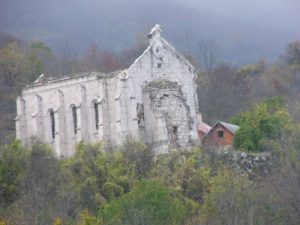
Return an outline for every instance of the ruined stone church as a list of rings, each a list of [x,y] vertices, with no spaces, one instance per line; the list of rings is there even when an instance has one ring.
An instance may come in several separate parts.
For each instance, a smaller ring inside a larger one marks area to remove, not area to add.
[[[16,135],[24,145],[31,145],[34,139],[39,139],[52,145],[57,155],[61,157],[68,157],[74,153],[75,145],[81,141],[92,142],[102,140],[109,146],[117,146],[129,140],[143,141],[151,146],[156,153],[166,153],[171,146],[189,148],[192,142],[197,139],[196,121],[197,117],[196,75],[195,68],[166,41],[161,35],[162,31],[159,25],[156,25],[148,35],[149,41],[149,47],[134,62],[128,69],[105,74],[100,72],[89,72],[53,79],[41,76],[32,84],[25,87],[17,100]]]

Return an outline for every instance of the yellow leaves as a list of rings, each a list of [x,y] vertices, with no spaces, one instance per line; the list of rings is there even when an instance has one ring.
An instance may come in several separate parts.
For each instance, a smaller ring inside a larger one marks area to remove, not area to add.
[[[103,223],[94,216],[91,214],[90,214],[88,210],[84,210],[81,214],[82,223],[81,221],[80,225],[102,225]]]
[[[103,208],[104,207],[106,206],[107,202],[107,200],[100,194],[102,193],[96,193],[95,196],[96,202],[99,206]]]
[[[257,66],[255,65],[249,64],[251,65],[248,65],[241,67],[239,71],[238,72],[239,75],[246,76],[251,76],[252,74],[252,76],[257,74],[259,72]]]
[[[56,218],[53,224],[54,225],[63,225],[63,222],[61,218]]]
[[[0,225],[15,225],[17,224],[9,219],[6,219],[0,218]]]

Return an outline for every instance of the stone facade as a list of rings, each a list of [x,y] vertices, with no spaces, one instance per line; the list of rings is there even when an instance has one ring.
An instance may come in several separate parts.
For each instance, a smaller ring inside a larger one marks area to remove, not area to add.
[[[179,147],[183,148],[188,146],[191,142],[190,137],[190,130],[192,129],[193,121],[190,115],[190,109],[186,102],[180,85],[176,82],[165,80],[155,80],[143,86],[143,96],[145,133],[146,133],[145,141],[152,144],[153,148],[158,152],[167,152],[169,147]]]
[[[41,75],[34,83],[23,89],[22,95],[17,98],[16,136],[26,145],[30,145],[34,139],[42,140],[53,145],[57,155],[67,157],[73,154],[75,145],[82,140],[92,142],[103,140],[110,146],[120,145],[129,139],[146,142],[152,146],[157,153],[164,153],[168,151],[168,147],[173,145],[188,148],[193,140],[197,139],[196,119],[197,101],[195,81],[196,75],[194,67],[175,50],[166,40],[162,38],[160,26],[156,25],[148,35],[149,39],[149,46],[143,53],[128,69],[107,74],[92,72],[79,74],[56,79],[47,79]]]

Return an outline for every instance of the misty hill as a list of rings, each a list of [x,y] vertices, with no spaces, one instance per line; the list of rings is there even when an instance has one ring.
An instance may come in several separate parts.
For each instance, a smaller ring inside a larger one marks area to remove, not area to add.
[[[294,24],[294,18],[287,15],[274,15],[274,19],[266,20],[253,12],[249,13],[252,8],[246,9],[236,3],[241,9],[235,13],[229,13],[225,6],[230,7],[230,2],[234,5],[235,0],[229,1],[227,5],[215,5],[217,11],[209,10],[213,4],[203,0],[203,5],[196,1],[188,0],[186,4],[176,0],[159,1],[121,0],[110,1],[106,0],[99,1],[95,0],[84,1],[80,0],[56,0],[48,1],[44,0],[10,1],[0,0],[0,30],[14,35],[28,41],[43,41],[56,50],[62,49],[64,43],[68,42],[75,53],[80,54],[91,43],[96,43],[102,48],[114,51],[119,51],[135,43],[137,34],[146,33],[155,23],[160,23],[165,31],[165,35],[174,45],[183,50],[189,48],[197,55],[199,51],[198,44],[200,40],[214,39],[219,45],[222,52],[222,56],[225,61],[235,64],[241,64],[252,63],[261,58],[275,59],[289,41],[294,40],[300,37],[300,31]],[[257,10],[262,16],[265,11]],[[282,16],[286,17],[286,21],[282,20]]]

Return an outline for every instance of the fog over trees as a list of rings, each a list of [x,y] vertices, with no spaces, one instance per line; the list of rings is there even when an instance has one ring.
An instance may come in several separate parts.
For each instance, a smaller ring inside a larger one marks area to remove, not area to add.
[[[205,0],[201,1],[191,0],[183,1],[175,0],[157,1],[119,0],[113,2],[106,0],[92,0],[88,1],[80,0],[55,0],[51,1],[39,0],[18,1],[14,0],[0,0],[0,30],[7,32],[30,42],[35,41],[40,41],[44,42],[57,51],[62,51],[64,42],[68,41],[72,50],[77,54],[81,54],[91,43],[95,43],[106,50],[113,51],[119,51],[133,44],[138,33],[146,33],[154,24],[159,23],[166,31],[166,36],[174,45],[183,50],[186,48],[186,33],[189,33],[190,48],[196,55],[198,43],[202,40],[212,40],[219,43],[224,61],[239,65],[253,63],[261,58],[274,60],[284,48],[285,44],[291,41],[299,39],[300,33],[298,27],[300,3],[294,0],[260,1],[240,1],[236,0],[224,1],[219,0],[211,1]]]

